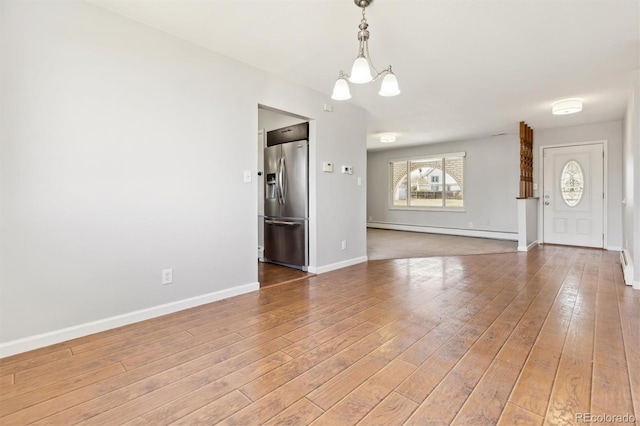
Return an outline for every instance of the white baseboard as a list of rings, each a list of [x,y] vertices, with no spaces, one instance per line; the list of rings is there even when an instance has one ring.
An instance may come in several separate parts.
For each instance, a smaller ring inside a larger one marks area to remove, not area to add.
[[[379,222],[368,222],[367,227],[372,228],[393,230],[415,232],[440,234],[460,236],[464,236],[515,241],[519,240],[517,232],[504,232],[454,228],[448,228],[432,227],[417,225],[396,224]]]
[[[339,269],[368,261],[368,256],[363,256],[361,257],[355,258],[340,262],[332,264],[319,267],[309,267],[308,272],[316,274],[324,273]]]
[[[255,282],[190,298],[107,318],[62,329],[2,343],[0,343],[0,358],[1,358],[62,342],[84,336],[149,319],[183,310],[250,292],[259,290],[259,283]]]
[[[530,250],[534,247],[538,245],[538,241],[534,241],[527,246],[519,246],[517,247],[517,251],[524,252],[526,252]]]
[[[609,251],[622,251],[622,248],[618,246],[606,246],[606,248],[605,249]]]
[[[628,250],[624,249],[625,250],[620,251],[620,260],[623,272],[623,275],[625,284],[631,286],[632,284],[635,288],[639,288],[633,282],[633,262],[630,254]]]

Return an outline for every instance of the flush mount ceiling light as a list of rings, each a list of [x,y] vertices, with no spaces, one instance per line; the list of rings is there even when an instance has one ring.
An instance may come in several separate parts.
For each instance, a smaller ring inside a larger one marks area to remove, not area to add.
[[[396,141],[396,135],[392,133],[385,133],[380,135],[380,142],[385,143],[392,143]]]
[[[552,105],[552,114],[557,115],[563,115],[575,113],[582,111],[582,104],[583,106],[582,100],[576,99],[568,99],[566,100],[558,101]]]
[[[359,48],[357,57],[354,62],[350,75],[340,71],[339,76],[335,84],[331,98],[335,100],[346,100],[351,98],[347,78],[351,83],[358,84],[362,84],[377,80],[379,77],[384,76],[379,93],[379,95],[387,97],[392,96],[397,96],[400,92],[396,76],[393,74],[391,64],[385,69],[378,73],[371,60],[368,47],[369,32],[365,14],[366,7],[370,5],[373,0],[353,0],[357,6],[362,8],[362,19],[359,25],[360,32],[358,32]]]

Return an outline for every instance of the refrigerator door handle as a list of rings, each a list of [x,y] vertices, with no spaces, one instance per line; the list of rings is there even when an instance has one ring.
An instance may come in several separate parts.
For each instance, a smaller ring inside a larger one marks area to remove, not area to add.
[[[282,162],[281,173],[281,186],[282,204],[286,204],[287,190],[287,179],[286,166],[285,157],[280,158]]]
[[[281,156],[278,160],[278,166],[276,176],[276,190],[277,194],[278,204],[282,205],[283,204],[282,195],[282,179],[281,175],[282,171],[281,166],[282,168],[282,158]]]
[[[267,220],[269,219],[265,220],[265,224],[283,225],[290,226],[294,226],[301,225],[301,223],[299,222],[280,221],[276,220]]]

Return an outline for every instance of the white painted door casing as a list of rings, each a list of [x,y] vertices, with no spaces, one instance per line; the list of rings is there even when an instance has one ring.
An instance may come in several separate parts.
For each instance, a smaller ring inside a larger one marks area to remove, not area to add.
[[[547,148],[543,148],[543,177],[542,200],[543,226],[543,241],[547,243],[604,248],[604,217],[605,197],[604,174],[604,146],[601,142],[568,146]],[[571,162],[576,162],[576,179],[580,181],[579,185],[583,191],[581,196],[572,201],[563,197],[561,180],[563,173]]]

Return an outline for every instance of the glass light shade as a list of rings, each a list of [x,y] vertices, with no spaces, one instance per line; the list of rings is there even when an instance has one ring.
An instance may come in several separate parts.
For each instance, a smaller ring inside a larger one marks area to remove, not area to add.
[[[380,135],[380,142],[383,143],[392,143],[396,141],[396,135],[392,133],[386,133]]]
[[[557,115],[563,115],[575,113],[582,111],[582,101],[577,99],[570,99],[557,102],[552,105],[552,114]]]
[[[368,62],[364,56],[359,56],[354,62],[350,76],[349,81],[356,84],[360,84],[367,83],[373,80]]]
[[[396,76],[393,73],[389,72],[383,79],[379,93],[379,95],[387,97],[394,96],[398,95],[400,92]]]
[[[335,100],[347,100],[351,98],[349,87],[346,79],[342,78],[338,78],[334,86],[333,91],[331,98]]]

